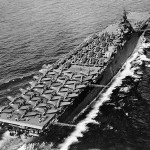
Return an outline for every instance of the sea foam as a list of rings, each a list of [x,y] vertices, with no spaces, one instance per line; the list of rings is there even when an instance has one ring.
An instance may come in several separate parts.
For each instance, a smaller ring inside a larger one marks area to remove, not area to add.
[[[143,50],[145,48],[150,47],[150,44],[145,44],[143,40],[143,43],[141,39],[140,39],[135,49],[133,54],[128,58],[126,62],[123,66],[122,68],[124,69],[123,71],[119,71],[114,78],[114,80],[108,89],[101,95],[100,94],[96,101],[96,102],[91,111],[87,114],[86,118],[79,122],[76,126],[75,130],[65,139],[63,143],[59,144],[58,147],[61,150],[68,150],[71,145],[72,144],[78,142],[78,138],[81,137],[83,137],[83,133],[87,131],[88,131],[88,129],[87,125],[90,123],[95,123],[95,117],[98,115],[99,109],[103,104],[105,102],[111,99],[110,98],[110,97],[113,91],[116,87],[121,85],[122,83],[122,79],[123,79],[127,76],[131,76],[135,78],[136,78],[136,74],[135,76],[134,72],[136,69],[137,68],[132,68],[132,65],[135,60],[139,60],[139,62],[135,62],[141,64],[142,61],[150,61],[150,59],[149,59],[144,55]]]

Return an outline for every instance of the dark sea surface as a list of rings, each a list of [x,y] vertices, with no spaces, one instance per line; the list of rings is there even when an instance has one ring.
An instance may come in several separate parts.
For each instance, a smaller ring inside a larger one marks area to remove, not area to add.
[[[129,13],[130,11],[143,12],[150,11],[150,0],[0,0],[0,101],[2,106],[7,101],[6,96],[10,95],[12,96],[18,94],[20,87],[26,87],[28,83],[32,78],[33,75],[41,68],[43,64],[50,64],[62,57],[62,55],[73,49],[78,45],[89,35],[100,31],[109,25],[119,20],[122,15],[123,9],[126,9]],[[78,144],[74,144],[69,148],[75,150],[90,149],[113,150],[150,150],[150,78],[150,69],[145,67],[143,79],[125,99],[126,103],[122,110],[116,110],[111,106],[115,105],[103,105],[101,109],[101,114],[97,116],[96,120],[102,124],[102,126],[96,125],[89,125],[90,128],[88,132],[84,134],[84,137],[80,139]],[[120,103],[115,101],[112,97],[112,103],[116,105],[120,105]],[[11,149],[11,147],[3,148],[4,149]],[[130,115],[126,115],[127,112]],[[62,143],[63,139],[60,140]]]

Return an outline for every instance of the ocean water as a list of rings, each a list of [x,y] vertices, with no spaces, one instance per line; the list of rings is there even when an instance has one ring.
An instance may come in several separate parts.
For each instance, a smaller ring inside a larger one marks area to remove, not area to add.
[[[81,43],[87,36],[93,33],[99,32],[110,24],[114,23],[120,19],[124,8],[128,11],[144,12],[149,11],[150,5],[150,0],[106,0],[108,1],[100,0],[75,0],[77,1],[69,0],[35,0],[0,0],[0,101],[2,106],[7,100],[6,95],[15,95],[19,93],[19,88],[27,86],[29,80],[31,80],[33,75],[41,68],[43,64],[50,64],[54,62]],[[150,124],[149,120],[150,116],[150,90],[149,83],[150,71],[147,66],[144,70],[144,75],[143,79],[126,98],[123,109],[119,110],[115,110],[112,106],[121,104],[112,98],[112,105],[103,105],[99,114],[96,118],[96,122],[101,122],[102,126],[98,124],[94,125],[89,124],[89,130],[82,136],[84,137],[78,139],[79,143],[71,145],[70,149],[91,149],[114,150],[121,150],[119,149],[128,150],[146,150],[150,149],[150,130],[149,126]],[[56,135],[53,142],[56,147],[63,142],[66,137],[70,135],[72,128],[71,131],[66,134],[60,136]],[[16,145],[16,148],[22,145],[22,143],[19,139],[13,140],[12,145]],[[1,147],[1,149],[12,149],[11,144],[6,146]],[[47,146],[36,146],[40,149],[50,148],[50,144]],[[126,116],[126,113],[130,114],[130,117]],[[9,141],[7,137],[6,140],[0,140],[3,141]],[[2,135],[4,131],[0,131]]]

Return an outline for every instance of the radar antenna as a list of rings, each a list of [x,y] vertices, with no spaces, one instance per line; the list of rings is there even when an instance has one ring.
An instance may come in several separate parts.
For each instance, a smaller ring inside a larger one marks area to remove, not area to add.
[[[123,21],[124,23],[128,22],[127,16],[127,12],[124,8],[123,15]]]

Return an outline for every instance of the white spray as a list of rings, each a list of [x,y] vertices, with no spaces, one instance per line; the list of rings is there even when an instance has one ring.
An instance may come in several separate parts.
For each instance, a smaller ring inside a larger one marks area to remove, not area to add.
[[[150,44],[147,44],[139,43],[136,48],[132,56],[129,57],[127,61],[124,65],[123,68],[125,69],[121,72],[118,72],[116,76],[115,77],[114,76],[115,80],[111,85],[106,91],[106,92],[101,95],[98,99],[93,108],[87,115],[86,118],[77,124],[75,130],[67,137],[63,143],[58,146],[60,149],[61,150],[67,150],[70,146],[72,144],[78,142],[78,137],[83,137],[83,133],[88,130],[87,124],[91,123],[95,123],[95,118],[98,114],[100,106],[102,106],[103,103],[109,100],[113,90],[116,87],[121,85],[122,81],[126,76],[130,76],[135,77],[134,72],[135,69],[133,68],[131,69],[132,66],[131,63],[132,62],[136,60],[139,60],[139,63],[144,60],[147,61],[149,61],[142,52],[143,50],[143,48],[150,46]]]
[[[26,150],[26,144],[24,144],[17,150]]]
[[[12,140],[12,138],[9,133],[9,131],[5,131],[7,132],[3,133],[2,140],[0,140],[0,148],[2,148],[5,144],[6,143],[10,141],[11,138]],[[14,138],[15,138],[15,137],[14,136]]]

